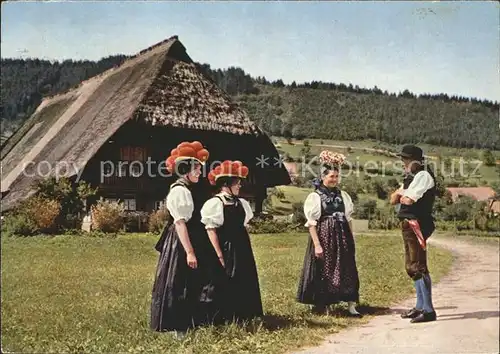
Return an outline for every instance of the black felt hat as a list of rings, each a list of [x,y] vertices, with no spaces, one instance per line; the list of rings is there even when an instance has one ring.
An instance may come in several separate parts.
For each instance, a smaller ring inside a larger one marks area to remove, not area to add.
[[[410,158],[416,160],[423,160],[423,150],[420,148],[414,145],[409,144],[409,145],[404,145],[400,153],[396,154],[399,156],[405,158]]]

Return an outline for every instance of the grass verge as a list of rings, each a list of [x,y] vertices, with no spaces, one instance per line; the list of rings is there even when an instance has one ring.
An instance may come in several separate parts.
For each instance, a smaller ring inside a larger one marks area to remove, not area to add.
[[[168,334],[160,334],[149,331],[149,312],[151,288],[158,254],[152,249],[157,237],[143,234],[124,235],[114,239],[105,239],[76,236],[17,238],[2,238],[2,349],[9,351],[37,353],[53,352],[212,353],[278,353],[304,346],[317,344],[327,335],[342,329],[368,320],[370,315],[361,320],[342,317],[343,306],[339,305],[339,314],[332,316],[318,316],[310,314],[308,307],[295,302],[296,289],[308,235],[298,234],[253,235],[252,240],[258,267],[265,312],[265,318],[244,328],[233,325],[203,328],[189,334],[184,341],[177,341]],[[403,248],[399,237],[379,235],[357,235],[357,257],[361,283],[361,302],[365,311],[373,313],[384,310],[391,304],[412,294],[413,288],[404,271]],[[429,257],[433,279],[437,280],[450,269],[453,256],[447,251],[431,247]]]

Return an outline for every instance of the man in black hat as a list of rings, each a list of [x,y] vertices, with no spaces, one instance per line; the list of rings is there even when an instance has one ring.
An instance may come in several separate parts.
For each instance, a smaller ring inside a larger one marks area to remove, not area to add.
[[[426,248],[426,241],[435,229],[432,211],[436,193],[436,183],[434,173],[424,164],[423,150],[414,145],[405,145],[399,155],[402,159],[405,169],[405,176],[402,187],[391,195],[391,204],[399,204],[398,217],[401,221],[403,238],[405,250],[405,266],[407,274],[414,280],[417,296],[416,306],[403,314],[401,318],[410,318],[412,323],[426,322],[436,320],[436,313],[433,307],[431,292],[431,279],[427,265]]]

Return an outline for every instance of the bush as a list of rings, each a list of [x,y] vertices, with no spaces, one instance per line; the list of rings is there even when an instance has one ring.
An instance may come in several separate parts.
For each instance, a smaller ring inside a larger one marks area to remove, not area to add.
[[[342,179],[342,182],[341,187],[353,197],[354,196],[350,194],[361,194],[365,193],[370,189],[366,187],[371,184],[371,178],[368,177],[368,179],[348,178]],[[365,177],[367,177],[366,174]]]
[[[85,200],[93,196],[97,193],[97,189],[93,189],[86,182],[80,181],[78,183],[74,183],[69,179],[64,177],[57,179],[53,177],[38,181],[36,188],[37,190],[36,195],[48,199],[57,201],[60,205],[61,209],[56,223],[64,229],[68,229],[81,226],[82,219],[85,209]]]
[[[475,228],[483,231],[487,230],[488,224],[488,218],[486,214],[482,213],[478,213],[474,218]]]
[[[400,227],[400,222],[396,215],[394,208],[389,206],[383,209],[377,209],[375,213],[374,217],[369,220],[369,228],[374,229],[382,229],[389,230],[396,229]]]
[[[167,208],[163,207],[158,210],[153,212],[150,216],[149,218],[148,231],[152,233],[160,233],[163,229],[165,225],[168,221],[170,215]]]
[[[66,234],[69,230],[81,230],[83,220],[81,216],[72,214],[67,214],[62,220],[62,228]]]
[[[124,207],[122,203],[113,202],[105,200],[100,200],[97,204],[92,206],[91,210],[92,220],[92,226],[94,230],[98,230],[104,232],[117,232],[123,229],[124,225]]]
[[[355,216],[359,219],[370,219],[375,216],[375,213],[377,209],[377,204],[376,200],[370,199],[363,199],[359,201],[357,206],[355,206]]]
[[[473,198],[466,196],[461,196],[455,201],[456,202],[446,206],[443,211],[443,219],[449,221],[455,220],[460,221],[464,221],[473,219],[474,214],[477,209],[476,202]]]
[[[297,187],[302,188],[306,187],[310,184],[309,183],[305,178],[301,176],[298,176],[294,178],[292,185]]]
[[[311,153],[311,149],[309,145],[305,146],[305,144],[300,150],[300,156],[303,156],[307,162],[307,159],[308,161],[310,157],[312,157]]]
[[[263,212],[253,218],[252,221],[271,221],[273,220],[273,216],[270,214]]]
[[[456,230],[455,225],[453,222],[447,221],[439,220],[435,222],[436,230],[447,231]]]
[[[456,221],[456,228],[458,231],[465,230],[470,230],[474,229],[474,225],[473,221],[467,220]]]
[[[19,236],[31,236],[36,234],[38,230],[34,222],[25,214],[13,214],[5,216],[2,225],[2,234],[10,236],[18,235]]]
[[[125,230],[129,232],[146,232],[149,228],[148,223],[149,219],[149,215],[147,212],[135,211],[127,211],[124,215],[124,220]]]
[[[58,201],[42,197],[38,195],[35,195],[20,203],[5,219],[4,230],[7,234],[26,236],[30,236],[39,233],[53,233],[58,231],[57,221],[60,214],[61,206]]]
[[[436,229],[443,231],[467,231],[467,234],[471,235],[474,230],[479,234],[477,235],[482,235],[481,232],[496,232],[500,231],[500,218],[495,218],[487,217],[483,214],[479,214],[481,215],[476,216],[474,220],[468,221],[448,221],[438,220],[436,223]]]
[[[372,183],[373,185],[372,187],[376,194],[379,199],[385,200],[388,198],[389,192],[389,187],[383,181],[379,179],[375,179]]]
[[[398,180],[399,179],[394,178],[390,178],[387,182],[387,185],[391,192],[399,188],[401,184]]]
[[[55,233],[58,229],[56,222],[61,210],[61,204],[55,200],[36,195],[22,203],[20,212],[25,214],[34,224],[39,232],[48,233]]]
[[[482,159],[483,163],[487,166],[495,166],[496,162],[496,160],[491,150],[486,150],[483,152]]]
[[[268,189],[268,196],[274,196],[279,199],[281,200],[285,198],[285,193],[280,189],[276,187],[275,187]]]
[[[487,220],[486,226],[486,230],[489,231],[500,231],[500,217],[498,216],[496,217],[492,217]]]
[[[354,186],[350,185],[348,186],[343,186],[342,188],[351,198],[353,202],[353,203],[357,203],[359,198],[358,199],[358,195],[356,191],[353,187]]]
[[[279,233],[290,232],[294,230],[298,229],[298,225],[293,224],[288,222],[279,221],[272,221],[262,220],[256,219],[258,220],[251,220],[248,226],[248,231],[253,234],[275,233]]]
[[[307,220],[304,213],[303,208],[303,203],[299,202],[295,203],[293,203],[292,208],[292,223],[297,224],[304,225]]]

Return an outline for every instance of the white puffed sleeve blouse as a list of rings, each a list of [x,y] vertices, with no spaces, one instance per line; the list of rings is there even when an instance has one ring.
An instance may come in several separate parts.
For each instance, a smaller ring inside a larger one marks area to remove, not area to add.
[[[194,205],[191,193],[186,187],[180,186],[176,186],[170,190],[167,196],[166,202],[166,206],[168,210],[174,221],[174,223],[182,219],[186,222],[190,220],[194,209]]]
[[[317,225],[317,221],[321,216],[321,200],[319,194],[315,192],[311,192],[307,197],[304,203],[304,213],[307,220],[305,226],[308,227]],[[341,196],[345,206],[345,214],[348,221],[352,221],[352,215],[354,211],[354,206],[352,200],[350,196],[347,192],[341,190]]]
[[[217,228],[223,225],[224,221],[224,205],[222,201],[217,197],[213,197],[205,202],[201,210],[201,222],[205,225],[206,229]],[[238,198],[244,208],[245,212],[244,226],[247,226],[249,221],[253,218],[254,214],[248,201],[242,198]],[[225,194],[219,194],[219,196],[223,196]]]

